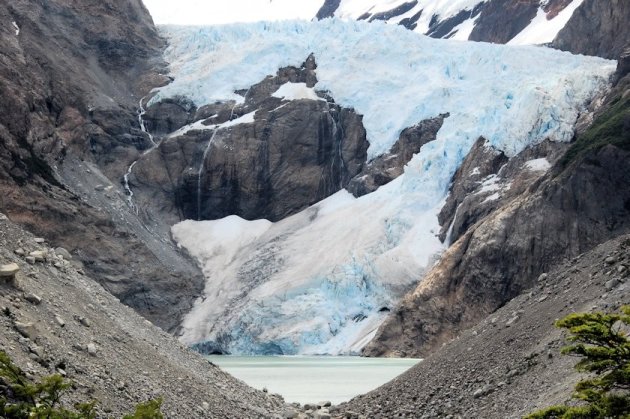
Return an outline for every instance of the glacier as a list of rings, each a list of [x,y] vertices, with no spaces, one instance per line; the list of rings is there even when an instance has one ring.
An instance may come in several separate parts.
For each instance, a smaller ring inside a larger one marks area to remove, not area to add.
[[[402,295],[414,286],[437,259],[446,245],[439,241],[437,215],[446,198],[451,177],[479,135],[487,138],[492,146],[512,156],[532,144],[545,140],[568,141],[573,137],[575,122],[591,98],[606,86],[616,63],[599,58],[578,56],[541,47],[496,45],[429,38],[394,25],[328,19],[318,22],[269,22],[208,27],[161,27],[170,44],[165,56],[175,81],[157,90],[150,103],[180,95],[189,97],[199,106],[221,100],[243,100],[234,90],[245,89],[284,66],[300,64],[312,52],[318,64],[316,90],[327,91],[341,106],[351,107],[364,116],[371,158],[388,151],[403,129],[425,119],[449,112],[435,142],[427,143],[409,163],[402,176],[373,193],[357,199],[344,190],[295,215],[275,223],[264,220],[246,221],[234,216],[215,221],[185,221],[172,227],[173,238],[199,261],[207,281],[205,292],[183,321],[181,340],[202,350],[246,354],[358,354]]]

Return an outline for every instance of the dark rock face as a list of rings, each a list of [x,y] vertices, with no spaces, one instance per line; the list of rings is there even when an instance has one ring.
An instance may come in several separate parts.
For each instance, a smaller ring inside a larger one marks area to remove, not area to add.
[[[402,131],[399,138],[389,152],[374,159],[364,166],[362,171],[351,180],[346,189],[356,197],[359,197],[372,192],[403,174],[404,167],[411,159],[414,155],[418,153],[423,145],[436,139],[437,133],[442,126],[444,119],[450,115],[445,114],[438,117],[426,120],[412,127],[407,128]]]
[[[630,3],[624,0],[610,0],[606,1],[590,0],[585,0],[583,4],[576,10],[567,24],[560,32],[552,44],[554,48],[587,55],[595,55],[616,60],[630,43]]]
[[[540,4],[539,0],[494,0],[483,4],[483,10],[468,40],[498,43],[506,43],[528,26],[536,15]]]
[[[619,81],[630,73],[630,47],[627,47],[621,55],[618,60],[618,64],[616,73],[616,77]]]
[[[164,135],[173,132],[182,127],[194,121],[197,109],[193,102],[183,97],[177,97],[175,98],[169,98],[158,103],[147,110],[143,116],[147,129],[155,135]]]
[[[438,217],[441,226],[440,239],[444,241],[454,242],[470,224],[470,220],[465,221],[463,216],[457,217],[460,206],[466,199],[473,199],[472,195],[489,176],[497,174],[501,168],[508,160],[504,153],[491,147],[484,138],[479,138],[454,175],[447,200]],[[459,225],[454,225],[456,220]]]
[[[159,36],[147,11],[140,0],[83,0],[70,2],[58,0],[39,2],[16,0],[0,3],[0,19],[7,23],[0,28],[0,197],[0,209],[12,219],[55,245],[66,247],[91,275],[122,300],[165,329],[176,330],[182,312],[186,312],[203,284],[198,268],[173,247],[153,236],[127,208],[124,194],[118,184],[131,161],[150,146],[149,136],[140,129],[137,116],[138,102],[150,89],[166,81],[159,73],[163,66],[161,53],[165,43]]]
[[[235,214],[247,219],[264,218],[275,221],[295,213],[342,189],[361,170],[366,159],[368,145],[361,117],[352,110],[339,107],[328,96],[318,100],[303,99],[288,101],[270,95],[286,82],[303,83],[309,88],[316,84],[314,57],[310,57],[301,68],[291,67],[284,68],[242,93],[245,97],[245,104],[235,107],[232,103],[214,105],[213,113],[219,116],[205,120],[206,125],[219,124],[255,111],[253,122],[202,130],[192,130],[182,135],[166,139],[157,150],[144,156],[134,169],[132,183],[141,207],[156,208],[155,214],[161,214],[173,223],[183,219],[215,219]],[[154,114],[159,115],[162,109],[156,109]]]
[[[184,193],[192,199],[192,206],[184,204],[183,212],[188,218],[209,219],[219,218],[231,214],[236,214],[248,219],[265,218],[275,221],[281,219],[317,202],[342,188],[360,169],[366,158],[367,144],[361,118],[352,111],[323,101],[304,100],[292,101],[281,109],[273,110],[281,105],[281,100],[270,100],[253,124],[243,124],[232,127],[229,131],[210,134],[210,138],[214,137],[207,159],[203,163],[198,159],[201,168],[201,178],[185,177],[182,187]],[[197,195],[200,180],[201,196]],[[201,142],[202,148],[206,146],[206,142]],[[200,209],[196,204],[200,198]]]
[[[326,0],[322,6],[319,10],[316,16],[317,19],[320,20],[327,18],[333,17],[335,12],[338,8],[342,0]]]
[[[407,2],[400,5],[393,9],[387,11],[374,14],[370,17],[370,21],[379,20],[388,20],[394,17],[402,15],[408,12],[418,4],[418,0],[412,0],[414,1]]]
[[[527,193],[528,189],[539,180],[541,172],[528,167],[527,162],[538,159],[544,159],[552,163],[558,161],[569,147],[565,144],[546,141],[540,144],[531,146],[509,160],[504,154],[488,145],[484,139],[479,139],[454,176],[448,198],[438,217],[442,228],[440,232],[440,239],[449,243],[454,243],[476,223],[510,200]]]
[[[538,275],[566,257],[573,257],[610,238],[630,230],[630,200],[630,153],[609,145],[569,170],[543,182],[532,193],[510,201],[470,228],[444,255],[441,261],[424,279],[414,293],[407,296],[380,330],[375,339],[365,350],[365,354],[371,356],[398,353],[414,356],[423,355],[456,336],[458,332],[496,309],[533,284]]]
[[[449,38],[453,35],[453,31],[458,25],[471,18],[478,16],[484,8],[485,3],[480,3],[471,10],[464,10],[452,17],[441,21],[437,18],[434,20],[435,24],[430,27],[426,35],[436,38]]]
[[[402,354],[409,356],[421,356],[437,348],[532,285],[539,275],[567,258],[571,258],[591,249],[598,244],[630,231],[630,149],[627,136],[622,132],[608,143],[605,130],[600,132],[601,118],[609,118],[609,109],[615,110],[620,98],[627,94],[629,84],[626,76],[610,93],[593,124],[594,129],[580,136],[595,135],[592,141],[600,146],[584,148],[580,138],[571,147],[546,142],[531,148],[511,159],[495,175],[509,182],[498,201],[485,206],[467,205],[468,199],[475,199],[475,190],[461,201],[456,219],[463,219],[454,235],[457,240],[446,252],[439,263],[430,271],[415,291],[407,296],[379,331],[376,337],[365,351],[366,355]],[[523,170],[523,163],[543,156],[556,163],[547,174],[537,176],[530,170]],[[456,176],[453,191],[470,189],[463,176]],[[442,211],[441,218],[446,222],[455,207],[451,201]],[[610,126],[623,131],[624,124]],[[477,145],[470,153],[481,154]],[[495,169],[491,163],[486,171],[491,173]],[[493,161],[480,155],[481,161]],[[449,200],[458,200],[456,192]]]
[[[417,26],[417,22],[420,18],[422,15],[423,11],[422,10],[411,16],[412,17],[402,19],[399,23],[402,26],[410,30],[414,30]]]

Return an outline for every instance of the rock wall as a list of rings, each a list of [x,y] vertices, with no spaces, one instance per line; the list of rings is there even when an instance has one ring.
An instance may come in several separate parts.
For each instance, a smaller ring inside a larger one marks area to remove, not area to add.
[[[323,94],[317,99],[284,100],[271,94],[286,83],[302,83],[311,90],[315,83],[315,61],[311,56],[301,68],[287,67],[243,92],[245,103],[237,106],[233,103],[215,104],[199,110],[186,122],[201,121],[205,124],[180,134],[176,133],[166,138],[155,151],[143,156],[134,170],[131,180],[140,207],[146,211],[148,217],[167,217],[169,223],[174,224],[184,219],[216,219],[235,214],[247,219],[266,219],[276,221],[298,212],[345,187],[352,178],[359,173],[367,157],[368,144],[361,117],[351,109],[340,108],[332,99]],[[172,101],[158,103],[149,112],[152,116],[151,125],[159,129],[171,115]],[[248,123],[236,123],[238,118],[256,112]],[[179,128],[185,118],[180,118],[180,123],[168,129]]]
[[[554,48],[586,55],[595,55],[607,58],[616,59],[620,56],[624,49],[630,46],[630,3],[624,0],[609,0],[605,1],[593,0],[585,0],[583,4],[576,10],[567,24],[560,32],[552,44]]]

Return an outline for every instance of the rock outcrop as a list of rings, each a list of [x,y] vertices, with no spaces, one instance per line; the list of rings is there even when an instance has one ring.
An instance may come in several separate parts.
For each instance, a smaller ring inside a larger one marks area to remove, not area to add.
[[[342,0],[325,0],[324,3],[317,13],[316,18],[320,20],[326,18],[333,17],[335,12],[338,8]]]
[[[419,21],[423,21],[422,31],[425,35],[437,38],[450,38],[456,35],[458,31],[473,29],[465,34],[465,38],[474,41],[498,43],[507,43],[531,24],[542,9],[546,15],[547,20],[555,19],[564,9],[572,5],[572,0],[500,0],[484,1],[480,0],[475,4],[468,4],[461,10],[448,10],[448,14],[442,16],[433,3],[424,1],[419,5],[418,1],[398,2],[398,6],[386,11],[373,11],[383,9],[385,4],[375,1],[364,4],[365,12],[360,16],[351,16],[359,20],[381,20],[400,25],[412,30],[418,30]],[[570,19],[551,44],[552,47],[578,54],[593,55],[615,59],[630,42],[630,12],[628,3],[623,0],[600,1],[596,0],[585,0],[574,12]],[[326,0],[316,17],[321,20],[339,13],[340,0]]]
[[[540,0],[527,0],[523,1],[505,0],[493,0],[484,4],[476,25],[470,35],[469,40],[497,43],[506,43],[529,25],[536,15],[540,4]]]
[[[272,95],[286,83],[301,84],[306,89],[312,89],[316,82],[314,57],[310,57],[301,68],[287,67],[241,93],[245,96],[244,104],[225,103],[207,106],[195,111],[187,122],[202,120],[193,127],[170,135],[154,151],[143,156],[134,168],[131,183],[139,206],[152,213],[148,217],[167,217],[170,224],[186,219],[216,219],[235,214],[247,219],[263,218],[276,221],[293,214],[331,195],[344,187],[360,172],[366,159],[368,144],[361,117],[352,110],[340,107],[329,96],[288,100]],[[168,101],[155,104],[147,113],[152,115],[151,126],[162,133],[163,119],[159,115],[171,118],[173,105],[183,111],[176,113],[179,123],[169,128],[179,128],[193,111],[186,113],[181,106]],[[238,123],[247,114],[251,119]]]
[[[590,0],[585,0],[581,6],[576,10],[567,24],[559,33],[553,42],[552,47],[580,54],[601,56],[606,58],[617,59],[630,44],[630,3],[623,0],[610,0],[606,1]]]
[[[423,145],[436,139],[437,133],[442,126],[444,119],[448,117],[448,114],[444,114],[437,117],[423,121],[416,125],[405,129],[401,133],[399,138],[388,153],[379,156],[369,162],[363,167],[362,171],[353,178],[347,186],[346,189],[356,197],[359,197],[372,192],[403,174],[405,165],[409,162],[414,155],[418,153]]]

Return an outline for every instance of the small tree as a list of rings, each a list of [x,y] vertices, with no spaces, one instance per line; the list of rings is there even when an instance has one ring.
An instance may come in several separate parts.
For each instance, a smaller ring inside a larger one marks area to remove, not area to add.
[[[74,411],[63,408],[60,404],[62,395],[72,388],[72,383],[66,380],[59,374],[43,377],[38,383],[29,379],[20,368],[16,366],[5,352],[0,350],[0,418],[13,419],[96,419],[96,413],[95,409],[97,401],[92,401],[85,403],[77,403],[74,407]],[[137,405],[133,414],[124,416],[124,419],[163,419],[163,415],[160,410],[162,399],[146,401]]]
[[[164,417],[161,412],[162,398],[157,399],[148,401],[137,405],[134,414],[125,415],[122,419],[163,419]]]
[[[572,314],[556,322],[556,326],[567,329],[571,335],[567,340],[572,343],[563,349],[562,353],[582,358],[575,367],[578,371],[595,374],[592,378],[580,381],[576,386],[573,398],[582,402],[575,406],[554,406],[529,415],[525,419],[541,419],[545,418],[572,419],[630,418],[630,342],[626,331],[630,325],[630,306],[623,306],[620,314],[586,313]]]

